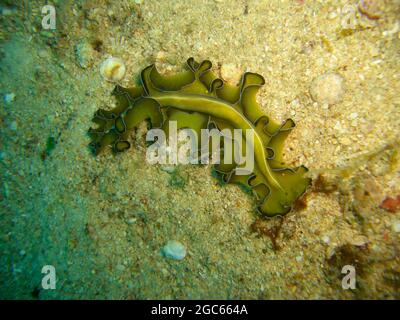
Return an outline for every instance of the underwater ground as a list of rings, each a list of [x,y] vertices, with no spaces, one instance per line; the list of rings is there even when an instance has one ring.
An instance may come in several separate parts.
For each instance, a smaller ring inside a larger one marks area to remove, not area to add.
[[[253,0],[163,0],[18,1],[1,0],[0,8],[0,299],[396,299],[400,298],[400,168],[399,160],[400,124],[400,0],[363,1]],[[266,218],[257,213],[255,196],[236,185],[221,185],[213,175],[210,165],[168,167],[147,164],[143,127],[134,138],[134,147],[117,156],[108,151],[96,157],[90,152],[88,131],[95,110],[111,108],[114,102],[111,92],[116,84],[104,80],[100,72],[100,64],[110,56],[121,58],[126,66],[126,75],[120,83],[126,87],[135,84],[142,69],[153,63],[164,73],[179,72],[189,57],[212,60],[216,72],[234,84],[245,71],[258,72],[267,80],[257,96],[263,111],[279,122],[291,117],[297,124],[285,143],[284,159],[291,166],[307,165],[313,183],[291,212],[282,217]],[[160,252],[169,240],[179,241],[188,251],[183,260],[170,259]],[[42,6],[52,3],[56,9],[56,30],[43,30]],[[355,267],[356,289],[342,288],[342,268],[347,265]],[[55,266],[57,283],[54,290],[44,288],[42,268],[47,265]]]

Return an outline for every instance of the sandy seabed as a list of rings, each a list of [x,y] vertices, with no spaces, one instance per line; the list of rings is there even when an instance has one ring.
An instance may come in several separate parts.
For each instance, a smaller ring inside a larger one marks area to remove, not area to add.
[[[400,211],[380,208],[385,198],[400,195],[399,135],[400,121],[400,4],[398,0],[385,1],[378,18],[371,19],[359,12],[356,1],[244,0],[167,1],[139,0],[54,1],[57,12],[56,31],[42,30],[42,1],[32,1],[2,1],[0,20],[0,175],[0,298],[12,299],[398,299],[400,282],[399,244]],[[244,71],[258,72],[267,80],[258,97],[264,111],[279,122],[291,117],[297,125],[285,143],[285,159],[290,166],[307,165],[314,182],[302,201],[287,216],[264,220],[255,213],[255,198],[234,185],[221,186],[211,174],[211,166],[179,166],[174,170],[147,164],[144,137],[138,133],[134,146],[128,152],[115,156],[110,151],[94,158],[87,146],[90,140],[86,133],[97,108],[110,108],[114,102],[110,94],[114,86],[100,77],[99,66],[108,56],[117,56],[125,61],[127,73],[121,85],[134,85],[141,69],[154,62],[162,72],[180,71],[187,58],[209,59],[226,80],[237,81]],[[313,78],[331,71],[344,79],[344,94],[340,101],[331,105],[315,102],[309,93]],[[168,240],[177,240],[187,248],[187,256],[180,262],[163,257],[159,252]],[[42,289],[42,268],[46,264],[56,268],[57,282],[55,291]],[[356,290],[343,290],[341,269],[350,264],[356,269]],[[351,28],[344,28],[345,9],[354,8]]]

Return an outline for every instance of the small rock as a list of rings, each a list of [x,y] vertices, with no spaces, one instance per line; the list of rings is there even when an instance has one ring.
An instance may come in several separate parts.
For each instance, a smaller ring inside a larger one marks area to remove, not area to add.
[[[13,93],[8,93],[4,95],[4,102],[8,104],[9,104],[15,100],[16,95]]]
[[[125,266],[121,264],[118,264],[116,267],[117,271],[123,272],[125,270]]]
[[[396,221],[392,224],[392,228],[394,232],[399,233],[400,233],[400,221]]]
[[[221,75],[224,80],[233,84],[237,84],[240,80],[241,76],[241,71],[235,64],[229,63],[227,64],[223,64],[221,67]]]
[[[300,256],[296,256],[296,258],[295,258],[297,262],[302,262],[303,260],[303,256],[299,255]]]
[[[95,56],[95,51],[89,43],[85,42],[80,42],[82,43],[77,44],[75,48],[75,53],[77,61],[80,67],[84,69],[88,68],[93,65],[93,63]]]
[[[350,244],[357,247],[361,247],[365,246],[369,242],[367,237],[360,235],[358,235],[351,239]]]
[[[334,73],[325,73],[315,78],[312,82],[310,88],[310,93],[313,100],[319,103],[332,105],[341,101],[342,97],[344,93],[344,81],[343,77],[338,74]]]
[[[48,51],[44,49],[42,49],[38,51],[38,56],[42,59],[49,59],[50,57],[50,55]]]
[[[127,219],[126,223],[129,225],[132,225],[136,223],[137,219],[135,218],[131,218]]]
[[[322,241],[326,244],[329,244],[330,242],[330,237],[326,235],[322,237]]]
[[[336,18],[338,16],[337,12],[333,11],[332,11],[328,13],[328,19],[332,20]]]
[[[352,120],[356,119],[357,117],[358,119],[358,113],[354,112],[355,113],[351,113],[349,116],[349,119]]]
[[[166,244],[162,249],[162,254],[166,257],[175,260],[181,260],[185,258],[187,252],[185,246],[181,243],[177,241],[173,240],[169,240]]]

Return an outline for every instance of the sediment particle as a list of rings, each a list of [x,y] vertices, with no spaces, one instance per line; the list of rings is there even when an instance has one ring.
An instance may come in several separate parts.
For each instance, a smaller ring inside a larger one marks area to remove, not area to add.
[[[162,255],[166,257],[175,260],[181,260],[185,258],[186,254],[186,250],[185,246],[181,243],[177,241],[173,240],[169,240],[166,244],[162,249]]]
[[[75,52],[76,58],[78,64],[81,68],[86,69],[92,66],[93,64],[94,59],[95,55],[95,51],[94,50],[90,44],[86,42],[82,42],[78,44],[77,44],[75,48]]]
[[[241,71],[235,64],[231,63],[226,63],[228,64],[223,64],[221,67],[221,75],[226,81],[237,84],[240,80],[241,75]]]
[[[394,232],[399,233],[400,233],[400,221],[396,221],[392,224],[392,228]]]

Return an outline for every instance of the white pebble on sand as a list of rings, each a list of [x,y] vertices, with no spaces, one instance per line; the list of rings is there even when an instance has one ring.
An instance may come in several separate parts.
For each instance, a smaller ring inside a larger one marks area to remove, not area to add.
[[[344,79],[339,74],[333,73],[325,73],[315,78],[312,82],[310,88],[310,93],[313,100],[319,103],[324,104],[332,105],[341,101],[344,93]]]
[[[165,257],[176,260],[181,260],[185,258],[186,254],[186,250],[185,246],[181,243],[177,241],[173,240],[169,240],[166,244],[162,249],[162,253]]]
[[[326,244],[329,244],[330,242],[330,237],[327,235],[326,235],[322,237],[322,241]]]
[[[226,81],[231,83],[232,84],[236,84],[240,81],[241,75],[241,71],[236,65],[231,63],[226,63],[228,64],[223,64],[221,67],[221,77]]]
[[[399,233],[400,233],[400,221],[396,221],[392,224],[392,228],[394,232]]]

